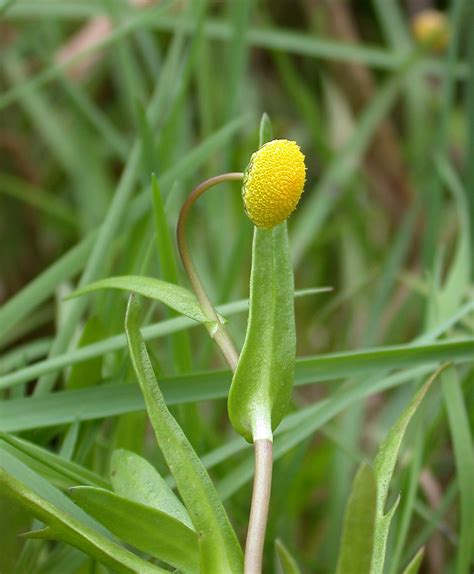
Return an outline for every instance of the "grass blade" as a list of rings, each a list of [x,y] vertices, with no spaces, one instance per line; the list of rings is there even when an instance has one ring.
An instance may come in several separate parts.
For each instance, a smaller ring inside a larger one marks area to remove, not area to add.
[[[394,503],[391,509],[385,513],[385,508],[389,487],[395,467],[397,457],[404,436],[409,423],[432,383],[447,366],[443,364],[429,379],[417,393],[395,424],[380,447],[375,462],[375,471],[377,486],[376,524],[375,528],[374,549],[371,566],[371,574],[382,574],[384,566],[386,547],[390,524],[393,514],[397,507],[398,501]]]
[[[369,574],[374,543],[377,493],[377,485],[374,471],[370,465],[364,462],[359,468],[355,477],[345,513],[344,528],[336,574]]]
[[[277,539],[275,542],[275,548],[278,558],[280,564],[283,572],[283,574],[300,574],[301,572],[296,561],[284,544],[283,545],[282,541]]]

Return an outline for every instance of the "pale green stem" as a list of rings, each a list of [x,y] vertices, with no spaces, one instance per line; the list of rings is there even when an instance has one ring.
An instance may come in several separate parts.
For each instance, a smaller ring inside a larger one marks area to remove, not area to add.
[[[263,552],[271,491],[272,471],[272,441],[268,439],[258,439],[254,441],[255,455],[255,470],[252,499],[249,524],[246,541],[244,568],[244,574],[260,574],[262,571]]]

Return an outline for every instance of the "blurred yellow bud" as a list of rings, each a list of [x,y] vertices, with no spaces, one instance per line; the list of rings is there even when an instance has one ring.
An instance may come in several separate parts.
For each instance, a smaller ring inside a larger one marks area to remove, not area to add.
[[[244,176],[242,193],[245,207],[248,216],[257,227],[266,228],[271,228],[283,222],[292,212],[296,208],[303,190],[306,178],[306,170],[304,156],[296,142],[283,139],[268,142],[252,155]]]
[[[443,12],[433,9],[426,9],[419,12],[413,17],[411,26],[414,37],[418,43],[427,47],[436,52],[440,52],[444,51],[448,44],[449,40],[449,27],[447,18]]]

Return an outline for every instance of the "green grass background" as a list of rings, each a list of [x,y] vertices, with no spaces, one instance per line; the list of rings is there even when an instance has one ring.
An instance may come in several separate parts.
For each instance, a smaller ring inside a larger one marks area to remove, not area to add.
[[[271,115],[275,137],[297,140],[305,154],[308,170],[306,192],[288,223],[297,290],[330,285],[333,291],[302,296],[295,299],[299,355],[293,409],[276,437],[274,480],[266,552],[266,572],[277,571],[273,541],[280,537],[305,572],[334,573],[342,527],[343,511],[358,462],[373,458],[376,448],[420,384],[443,360],[456,363],[434,385],[408,431],[390,495],[403,494],[389,538],[387,573],[399,573],[423,544],[427,544],[421,572],[466,574],[473,567],[474,464],[472,448],[473,391],[474,57],[474,10],[467,0],[442,3],[450,24],[450,42],[443,55],[419,52],[410,35],[410,10],[395,0],[348,2],[226,0],[160,1],[140,10],[118,0],[5,0],[0,3],[0,300],[0,431],[22,437],[28,446],[18,446],[9,434],[0,441],[0,458],[13,455],[61,489],[86,482],[83,475],[57,473],[52,452],[106,478],[112,449],[125,448],[145,456],[166,474],[164,463],[154,443],[125,348],[124,327],[125,295],[112,291],[68,301],[63,298],[76,287],[110,275],[142,274],[188,285],[176,256],[174,234],[180,204],[196,183],[219,172],[243,171],[258,142],[258,126],[263,111]],[[167,401],[211,473],[240,537],[244,538],[249,507],[252,452],[229,427],[224,401],[230,377],[204,329],[156,304],[147,304],[145,335]],[[229,320],[229,329],[240,347],[245,331],[252,228],[243,211],[238,184],[227,184],[210,192],[196,207],[189,232],[193,256],[212,300]],[[32,526],[30,516],[7,499],[0,499],[0,572],[101,572],[105,570],[69,545],[17,538]],[[59,62],[58,54],[88,22],[110,23],[110,32],[68,64]],[[91,58],[82,75],[77,65]],[[152,173],[159,183],[152,192]]]

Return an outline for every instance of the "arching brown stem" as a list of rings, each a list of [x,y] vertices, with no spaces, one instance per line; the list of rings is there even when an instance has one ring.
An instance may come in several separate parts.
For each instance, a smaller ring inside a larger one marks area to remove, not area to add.
[[[230,368],[234,371],[237,365],[239,355],[230,337],[215,310],[206,292],[194,265],[191,258],[186,237],[186,224],[189,212],[191,208],[200,196],[211,188],[220,183],[228,181],[235,181],[242,180],[244,174],[240,172],[233,172],[219,175],[206,180],[193,189],[193,190],[187,198],[182,207],[179,215],[177,227],[177,240],[180,257],[205,316],[209,321],[207,327],[211,336],[219,347]]]

